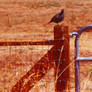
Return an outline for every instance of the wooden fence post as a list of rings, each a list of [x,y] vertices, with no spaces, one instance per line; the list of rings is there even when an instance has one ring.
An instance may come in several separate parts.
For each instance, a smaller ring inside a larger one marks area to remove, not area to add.
[[[55,31],[57,36],[54,35],[54,38],[57,39],[57,38],[62,40],[58,41],[60,42],[56,41],[58,42],[54,45],[58,45],[55,47],[60,48],[63,46],[63,49],[59,55],[58,59],[57,57],[58,60],[56,62],[56,73],[58,70],[58,74],[57,72],[58,75],[55,76],[57,76],[56,91],[57,92],[66,92],[67,90],[67,86],[69,88],[69,78],[70,80],[69,75],[69,68],[66,67],[69,66],[69,42],[68,27],[67,26],[63,27],[62,25],[61,27],[59,26],[55,28],[58,28],[54,30],[54,34],[55,33]],[[68,88],[68,92],[69,92],[69,90]],[[59,32],[56,32],[57,31]]]

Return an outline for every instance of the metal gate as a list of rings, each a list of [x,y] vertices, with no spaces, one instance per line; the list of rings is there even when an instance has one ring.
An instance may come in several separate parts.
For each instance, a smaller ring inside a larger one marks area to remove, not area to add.
[[[92,57],[80,57],[79,54],[79,39],[82,33],[86,31],[88,29],[92,29],[92,25],[88,25],[82,28],[76,32],[72,32],[71,38],[72,37],[75,35],[76,36],[75,41],[75,92],[80,92],[80,66],[79,68],[80,64],[79,66],[80,61],[88,60],[92,60]]]

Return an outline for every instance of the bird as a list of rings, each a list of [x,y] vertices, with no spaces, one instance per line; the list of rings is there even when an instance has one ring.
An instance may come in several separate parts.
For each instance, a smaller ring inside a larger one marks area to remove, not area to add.
[[[61,12],[53,16],[49,22],[47,23],[49,24],[53,22],[58,24],[60,22],[64,20],[64,9],[62,9]]]

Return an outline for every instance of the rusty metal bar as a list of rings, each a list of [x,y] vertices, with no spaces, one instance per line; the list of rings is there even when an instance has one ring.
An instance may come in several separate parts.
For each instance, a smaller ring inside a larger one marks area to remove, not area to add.
[[[64,70],[69,64],[70,63],[69,58],[69,37],[68,30],[68,26],[62,27],[62,31],[61,29],[62,34],[62,36],[61,34],[63,41],[63,45],[62,43],[63,47],[60,57],[59,56],[60,60],[57,62],[58,70],[58,76],[59,76],[57,80],[57,91],[55,92],[67,92],[68,89],[68,92],[70,92],[70,84],[69,86],[70,79],[69,81],[70,77],[69,68],[64,71]],[[57,44],[59,47],[60,44],[61,43]]]
[[[17,46],[30,45],[54,45],[56,41],[57,40],[52,40],[40,41],[28,41],[16,40],[18,41],[14,40],[12,41],[0,41],[0,46]],[[58,39],[57,41],[59,41]]]

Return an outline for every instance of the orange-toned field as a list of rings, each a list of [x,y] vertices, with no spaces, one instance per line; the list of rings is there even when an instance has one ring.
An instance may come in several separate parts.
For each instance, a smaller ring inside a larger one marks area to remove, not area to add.
[[[92,1],[90,0],[25,0],[21,2],[20,0],[19,1],[9,0],[8,1],[4,0],[0,0],[0,40],[40,40],[53,39],[53,28],[55,24],[54,23],[47,25],[47,24],[54,14],[59,13],[63,7],[65,10],[65,20],[61,24],[65,25],[69,26],[69,33],[70,33],[86,25],[91,24],[92,24]],[[53,46],[31,46],[27,45],[29,46],[23,46],[19,47],[14,46],[10,47],[11,46],[5,47],[0,47],[0,92],[10,92],[11,88],[15,85],[18,80],[29,71],[42,56],[47,53],[47,51]],[[80,69],[81,75],[80,73],[81,85],[81,92],[92,92],[92,62],[85,61],[85,62],[82,61],[80,65],[81,65]],[[36,83],[35,86],[28,92],[55,92],[55,86],[54,79],[55,81],[54,74],[54,68],[51,68],[46,75],[46,76]],[[83,34],[80,39],[80,56],[92,56],[92,32]],[[71,92],[74,92],[74,65],[73,63],[70,67],[71,80],[70,83]],[[74,60],[74,38],[70,38],[70,61],[73,62]]]

